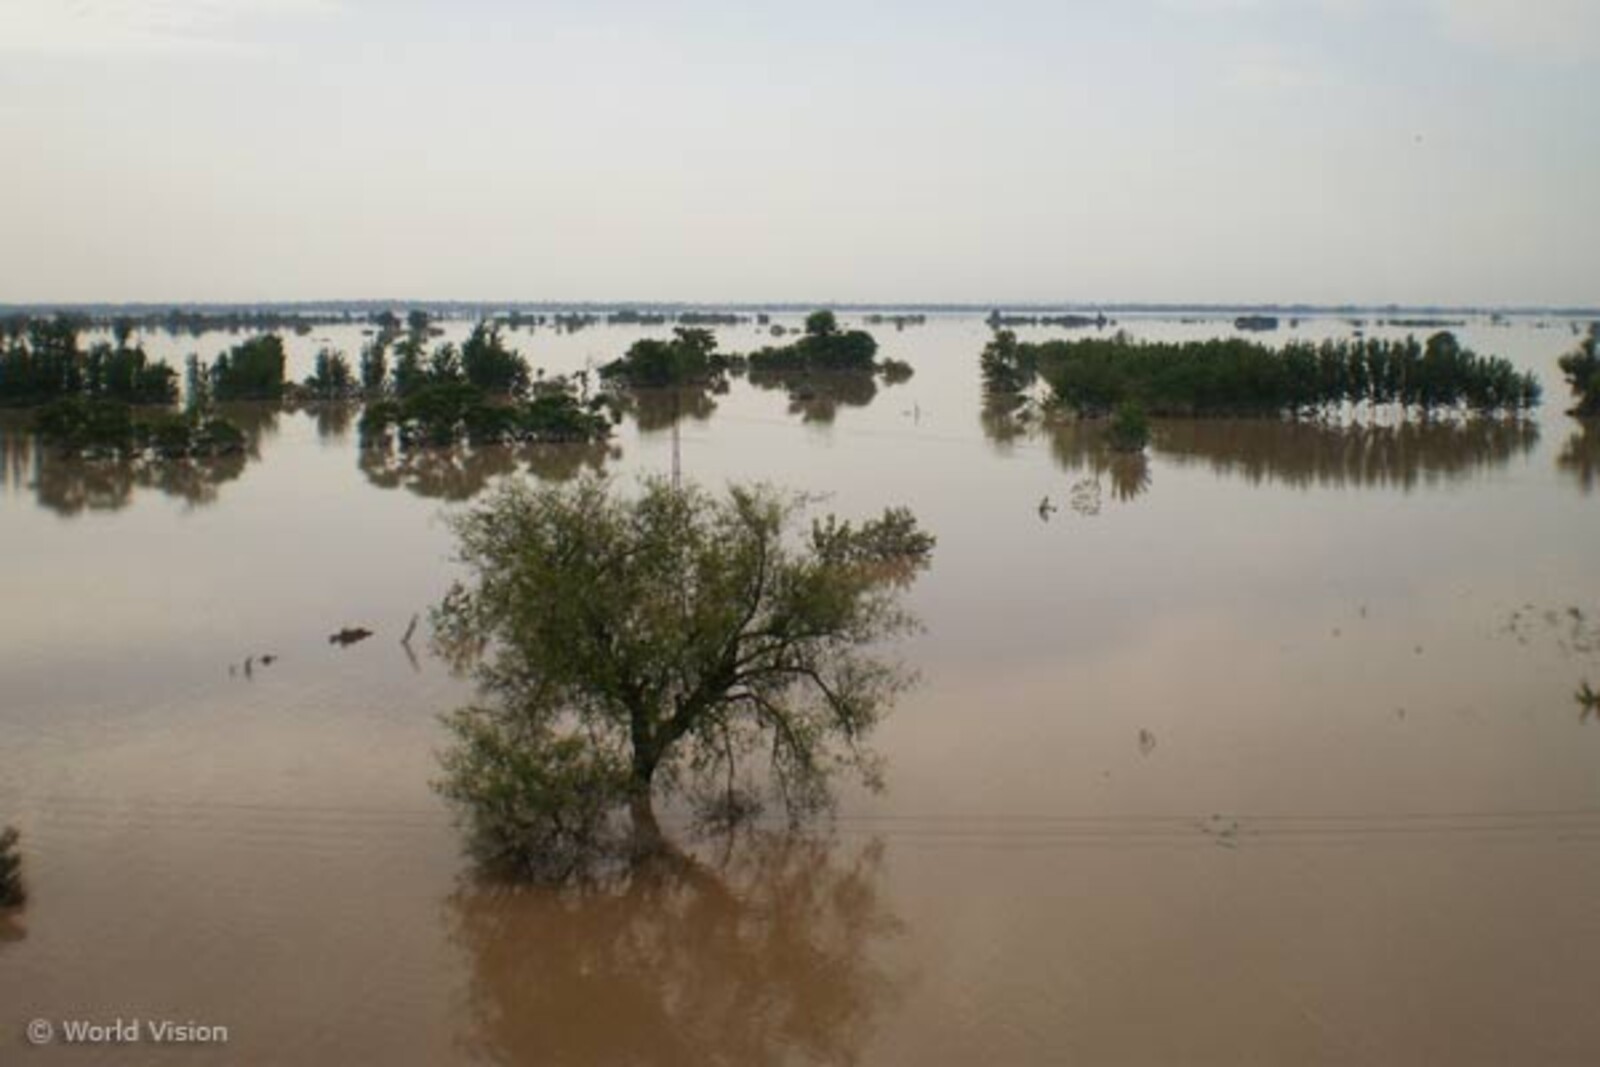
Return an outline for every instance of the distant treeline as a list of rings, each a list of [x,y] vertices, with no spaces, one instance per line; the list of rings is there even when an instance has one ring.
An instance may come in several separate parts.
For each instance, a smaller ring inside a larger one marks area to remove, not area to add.
[[[1103,328],[1111,323],[1101,311],[1092,316],[1080,314],[1036,315],[1005,314],[996,309],[991,311],[986,321],[994,329],[1010,328],[1020,326],[1055,326],[1068,329],[1079,329],[1091,327]]]
[[[1293,342],[1279,349],[1239,338],[1176,342],[1139,342],[1120,333],[1113,337],[1022,343],[1009,331],[999,331],[981,353],[984,386],[993,394],[1017,394],[1044,380],[1055,405],[1080,416],[1103,416],[1125,400],[1136,403],[1152,414],[1171,416],[1265,415],[1325,413],[1347,405],[1392,406],[1428,413],[1458,410],[1486,413],[1525,411],[1538,403],[1541,389],[1533,373],[1519,372],[1504,358],[1480,356],[1461,346],[1451,332],[1434,333],[1427,341],[1363,339]]]

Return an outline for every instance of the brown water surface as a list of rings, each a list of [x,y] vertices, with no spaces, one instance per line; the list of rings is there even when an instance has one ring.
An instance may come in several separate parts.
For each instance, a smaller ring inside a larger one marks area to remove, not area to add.
[[[1600,726],[1573,699],[1581,682],[1600,685],[1600,520],[1594,428],[1567,418],[1555,360],[1574,340],[1563,324],[1468,325],[1463,341],[1541,373],[1548,402],[1533,423],[1159,423],[1146,459],[1109,459],[1091,427],[1033,428],[982,404],[975,358],[988,331],[976,317],[933,317],[927,326],[878,331],[885,353],[917,368],[907,383],[737,382],[723,396],[641,397],[611,445],[403,455],[360,453],[349,413],[239,411],[251,449],[224,463],[155,470],[69,463],[35,449],[14,418],[0,424],[0,818],[23,828],[31,905],[0,923],[0,1063],[617,1063],[1576,1064],[1600,1061],[1592,988],[1600,940]],[[428,787],[443,736],[434,717],[471,696],[436,660],[398,639],[451,581],[450,538],[440,516],[501,479],[667,470],[677,417],[684,472],[711,485],[749,477],[831,495],[831,507],[854,515],[905,502],[940,539],[934,565],[910,596],[927,630],[894,650],[922,674],[877,738],[890,772],[884,795],[847,790],[832,831],[690,841],[675,862],[564,892],[486,884],[471,875],[446,811]],[[28,1019],[187,1019],[230,1028],[226,1047],[28,1048],[20,1034]],[[517,333],[513,342],[554,373],[615,357],[643,330],[600,327],[568,335]],[[322,338],[355,353],[361,333],[340,326],[292,342],[293,374],[303,376]],[[1138,336],[1204,336],[1229,324],[1130,319]],[[753,326],[719,330],[725,348],[749,349],[765,339]],[[151,342],[171,358],[233,338]],[[362,625],[376,636],[341,649],[327,635]],[[1340,320],[1308,320],[1305,336],[1348,333]]]

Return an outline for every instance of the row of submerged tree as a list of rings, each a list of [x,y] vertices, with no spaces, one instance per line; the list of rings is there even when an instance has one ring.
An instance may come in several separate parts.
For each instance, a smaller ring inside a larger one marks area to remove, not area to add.
[[[244,451],[247,439],[236,425],[210,411],[209,396],[253,395],[261,364],[275,353],[277,372],[281,378],[282,344],[265,353],[263,339],[254,339],[224,354],[209,368],[190,360],[189,405],[179,411],[179,374],[165,362],[151,359],[142,346],[133,343],[131,327],[123,321],[115,326],[112,341],[99,341],[84,348],[80,340],[81,320],[62,315],[9,326],[0,345],[0,406],[33,408],[33,430],[46,444],[73,455],[95,458],[180,460],[211,459]]]
[[[1157,416],[1268,416],[1325,414],[1353,407],[1398,408],[1427,415],[1456,411],[1484,414],[1520,413],[1538,405],[1541,387],[1532,372],[1520,372],[1505,358],[1481,356],[1461,346],[1453,334],[1441,331],[1428,338],[1330,340],[1319,343],[1291,342],[1280,349],[1238,338],[1182,342],[1136,341],[1121,333],[1110,337],[1023,343],[1011,331],[998,331],[982,352],[981,369],[986,389],[992,394],[1023,394],[1042,380],[1048,387],[1051,406],[1084,417],[1102,416],[1129,402]]]
[[[597,441],[608,437],[618,416],[609,397],[589,394],[586,376],[576,380],[535,373],[525,358],[507,346],[498,325],[481,321],[459,347],[447,342],[428,347],[429,331],[414,318],[405,335],[380,334],[361,354],[359,386],[352,378],[341,354],[321,352],[303,390],[312,398],[326,400],[365,398],[367,402],[359,427],[363,446],[446,447],[462,443],[474,445]]]

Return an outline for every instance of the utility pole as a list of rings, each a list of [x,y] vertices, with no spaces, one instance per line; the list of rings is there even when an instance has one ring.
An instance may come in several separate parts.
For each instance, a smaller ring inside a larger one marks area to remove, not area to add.
[[[682,390],[681,385],[675,384],[673,388],[674,402],[674,410],[672,426],[672,482],[674,490],[681,489],[681,460],[680,437],[681,408]]]

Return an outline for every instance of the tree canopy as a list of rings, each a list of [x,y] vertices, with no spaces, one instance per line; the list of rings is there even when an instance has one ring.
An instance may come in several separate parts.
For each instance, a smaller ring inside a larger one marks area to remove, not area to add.
[[[1576,402],[1570,413],[1581,417],[1591,417],[1600,416],[1600,355],[1597,351],[1597,341],[1600,337],[1600,324],[1591,323],[1587,333],[1574,350],[1561,357],[1559,365],[1571,388]]]
[[[794,818],[827,806],[833,775],[850,770],[875,785],[879,767],[864,741],[908,679],[900,669],[871,655],[871,646],[915,626],[899,604],[899,592],[929,559],[934,542],[903,509],[861,525],[821,520],[803,537],[796,528],[807,501],[763,487],[733,487],[723,496],[651,479],[630,499],[595,477],[560,486],[512,485],[453,523],[468,576],[434,612],[439,645],[460,668],[473,670],[486,701],[448,717],[456,745],[445,754],[441,791],[461,807],[476,854],[488,864],[536,874],[561,874],[615,844],[619,813],[631,810],[636,838],[654,833],[653,796],[659,792],[733,812],[774,796]]]
[[[624,356],[599,367],[601,381],[633,388],[661,388],[721,385],[737,362],[734,358],[718,354],[715,335],[707,328],[676,327],[672,339],[644,338],[633,343]]]

